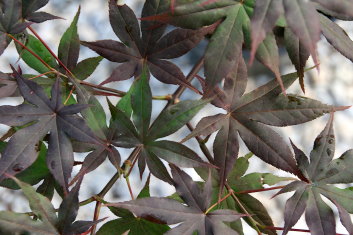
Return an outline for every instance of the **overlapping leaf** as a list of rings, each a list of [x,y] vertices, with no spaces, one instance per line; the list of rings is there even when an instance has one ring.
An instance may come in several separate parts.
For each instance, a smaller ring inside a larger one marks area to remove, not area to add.
[[[93,225],[102,221],[103,220],[93,221],[75,221],[79,207],[78,195],[81,182],[80,180],[64,199],[61,204],[57,215],[53,206],[49,200],[41,194],[37,193],[33,187],[14,178],[16,182],[21,188],[24,194],[29,201],[29,205],[33,213],[40,219],[36,221],[27,215],[6,211],[0,211],[0,227],[11,234],[14,232],[29,232],[32,234],[38,234],[49,235],[58,234],[72,235],[81,234],[85,232]]]
[[[170,23],[178,26],[190,28],[198,28],[205,25],[209,25],[218,20],[225,18],[218,26],[212,36],[205,55],[205,72],[207,87],[207,93],[212,91],[215,86],[231,72],[232,68],[236,66],[242,58],[241,53],[244,41],[247,46],[251,45],[250,36],[250,18],[252,14],[254,5],[254,1],[248,0],[240,2],[228,0],[214,1],[202,0],[200,1],[192,1],[181,5],[175,8],[174,14],[170,15],[163,14],[153,17],[144,17],[145,21],[151,19]],[[278,57],[277,45],[274,39],[274,35],[271,33],[264,42],[258,41],[259,49],[256,54],[256,58],[273,72],[281,85],[280,75],[278,65],[279,62]]]
[[[21,17],[21,0],[17,0],[9,1],[4,0],[0,1],[0,56],[8,46],[11,41],[11,39],[5,34],[7,33],[12,34],[16,34],[21,32],[25,30],[30,24],[31,23],[26,22],[22,22],[20,21]]]
[[[17,34],[23,32],[32,22],[39,23],[46,21],[46,20],[59,19],[60,17],[55,16],[45,12],[35,12],[47,4],[49,0],[24,0],[26,1],[18,0],[9,1],[5,0],[1,0],[0,3],[0,55],[2,54],[12,40],[5,34]],[[23,18],[31,22],[23,22],[22,18]]]
[[[129,114],[110,104],[110,109],[112,116],[112,121],[111,126],[115,128],[117,135],[113,137],[112,142],[117,146],[130,148],[135,147],[139,147],[138,162],[141,176],[143,174],[146,164],[153,175],[171,184],[172,180],[164,165],[160,159],[167,161],[181,167],[187,167],[208,166],[194,151],[179,143],[165,140],[159,141],[157,139],[170,135],[182,127],[203,107],[208,103],[208,100],[182,101],[165,109],[157,118],[150,127],[152,104],[152,96],[148,81],[148,72],[144,71],[138,80],[137,79],[131,88],[130,98],[132,114]],[[131,122],[130,115],[133,117]]]
[[[7,74],[0,72],[0,98],[9,97],[13,95],[16,91],[17,89],[17,85],[16,81],[12,80],[12,78]]]
[[[262,203],[254,197],[244,192],[247,191],[263,189],[265,184],[268,185],[273,185],[283,181],[295,180],[294,178],[284,177],[279,177],[270,173],[253,173],[245,174],[249,166],[249,159],[254,154],[250,153],[242,157],[238,158],[233,165],[232,169],[227,178],[228,187],[229,187],[236,193],[232,196],[237,196],[237,201],[231,196],[219,204],[219,208],[234,210],[245,214],[244,208],[246,209],[246,213],[249,213],[252,219],[248,217],[243,217],[244,220],[253,228],[267,234],[276,234],[276,231],[261,228],[261,226],[257,226],[253,221],[255,220],[256,222],[264,227],[269,226],[274,226],[271,217]],[[216,170],[213,169],[212,179],[213,193],[213,197],[212,202],[217,203],[219,200],[219,193],[225,197],[226,192],[221,193],[219,190],[220,182],[220,177],[216,174]],[[208,176],[207,169],[196,168],[197,173],[205,180]],[[238,227],[234,222],[230,223],[231,227]]]
[[[22,104],[18,106],[1,106],[0,111],[1,115],[0,122],[7,125],[16,126],[29,125],[18,131],[13,135],[2,154],[0,172],[0,178],[3,179],[8,175],[14,175],[24,170],[34,162],[37,156],[36,145],[43,137],[49,133],[49,146],[46,160],[49,169],[59,183],[67,189],[68,180],[71,174],[74,160],[71,142],[69,138],[84,142],[99,144],[100,142],[93,133],[86,125],[83,119],[75,114],[79,112],[87,106],[83,105],[72,105],[64,106],[62,102],[59,79],[55,83],[52,88],[51,99],[46,96],[43,90],[39,85],[32,81],[24,79],[18,72],[14,70],[14,76],[17,80],[20,91],[27,103]]]
[[[48,0],[22,0],[22,18],[23,18],[29,21],[37,23],[41,23],[48,20],[61,19],[61,17],[55,16],[46,12],[43,12],[39,11],[38,13],[38,10],[45,6],[50,1]]]
[[[293,156],[288,146],[278,134],[266,125],[279,126],[285,126],[294,125],[310,121],[326,113],[347,108],[348,107],[338,107],[322,104],[321,102],[311,99],[294,95],[285,96],[280,94],[282,90],[274,80],[242,96],[245,90],[246,72],[246,68],[243,62],[233,69],[232,74],[226,79],[224,90],[228,92],[222,95],[218,95],[217,102],[220,106],[227,110],[228,114],[218,114],[214,116],[206,117],[201,120],[194,130],[184,141],[192,137],[199,135],[208,135],[219,129],[214,145],[215,165],[219,167],[221,186],[222,188],[227,175],[231,169],[232,164],[238,155],[238,133],[250,151],[264,161],[280,169],[296,175],[302,178],[302,174],[297,167]],[[288,87],[298,78],[296,73],[283,76],[282,79],[285,87]]]
[[[113,207],[109,207],[112,213],[121,218],[110,221],[103,225],[96,235],[108,235],[113,233],[116,234],[122,234],[128,231],[130,235],[137,235],[141,234],[141,231],[147,231],[152,234],[159,235],[165,234],[169,230],[169,226],[162,224],[154,223],[148,220],[139,217],[135,217],[133,213],[125,209]],[[144,187],[136,198],[146,198],[150,197],[149,182],[150,184],[150,174],[146,182]]]
[[[180,1],[173,11],[142,18],[146,20],[155,20],[183,27],[196,29],[206,25],[210,25],[218,20],[223,19],[222,23],[218,26],[211,38],[206,54],[205,71],[207,83],[211,89],[229,73],[234,65],[238,63],[243,42],[248,46],[252,45],[250,63],[256,54],[257,59],[274,72],[280,83],[277,48],[276,42],[268,39],[273,37],[273,28],[277,25],[293,33],[294,42],[287,48],[291,59],[299,72],[301,85],[304,91],[302,72],[307,58],[311,54],[315,62],[318,63],[316,44],[320,38],[322,28],[327,27],[325,34],[338,51],[349,58],[353,57],[346,48],[352,42],[344,42],[348,38],[341,33],[342,29],[337,25],[332,26],[320,20],[321,15],[318,11],[337,18],[347,20],[352,20],[353,4],[349,1],[342,1],[316,0],[312,1],[298,0],[266,0],[256,1],[252,0],[242,1],[220,0],[215,1],[203,0],[193,1]],[[334,30],[337,37],[332,36]],[[267,53],[276,53],[271,56]],[[216,57],[218,62],[214,63]]]
[[[110,0],[109,7],[110,22],[115,33],[120,39],[122,43],[110,40],[104,40],[93,42],[81,42],[81,44],[88,47],[109,60],[114,62],[123,63],[116,68],[108,79],[102,82],[102,84],[108,83],[114,81],[119,81],[128,79],[134,75],[136,76],[140,75],[143,63],[146,63],[151,73],[159,80],[163,83],[184,85],[196,91],[185,78],[181,70],[174,64],[166,60],[182,56],[198,44],[203,38],[207,34],[213,31],[214,27],[208,27],[197,30],[176,29],[162,37],[165,27],[145,22],[141,24],[142,38],[140,35],[140,28],[135,15],[131,9],[126,5],[121,6],[116,4],[116,0]],[[143,16],[154,14],[164,11],[168,5],[166,1],[156,0],[147,0],[143,9]]]
[[[333,211],[322,199],[323,196],[329,199],[337,206],[342,223],[346,227],[350,234],[352,234],[352,223],[348,213],[353,213],[353,209],[352,204],[353,194],[351,190],[338,188],[330,184],[349,183],[353,182],[353,173],[352,166],[353,150],[349,150],[342,154],[340,158],[333,160],[335,148],[335,138],[333,130],[333,113],[325,128],[315,140],[313,149],[310,154],[310,161],[302,151],[292,144],[296,155],[298,166],[306,177],[306,181],[295,181],[283,188],[278,194],[291,191],[295,191],[294,195],[287,201],[284,215],[285,225],[283,234],[287,234],[291,227],[295,225],[298,220],[305,211],[305,218],[308,226],[312,234],[316,235],[323,234],[335,234],[336,225]]]
[[[204,190],[200,189],[199,185],[191,179],[191,177],[178,168],[172,166],[172,173],[175,187],[179,195],[187,205],[186,206],[172,199],[151,197],[149,198],[143,198],[131,201],[111,204],[111,206],[128,209],[136,215],[143,218],[152,217],[167,224],[180,224],[170,230],[165,234],[192,234],[196,232],[201,235],[212,234],[238,234],[236,232],[222,222],[230,222],[235,221],[244,216],[244,215],[231,210],[215,210],[211,212],[207,211],[210,206],[212,190],[211,183],[211,178],[205,183]]]

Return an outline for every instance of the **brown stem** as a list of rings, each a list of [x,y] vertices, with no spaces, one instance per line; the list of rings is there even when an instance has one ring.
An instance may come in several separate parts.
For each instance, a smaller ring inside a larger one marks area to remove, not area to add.
[[[259,192],[268,191],[279,189],[281,189],[285,187],[286,186],[278,186],[274,187],[261,189],[249,190],[240,191],[238,192],[234,192],[237,194],[246,194]]]
[[[81,165],[84,163],[81,161],[74,161],[74,166]]]
[[[197,136],[195,138],[197,141],[201,150],[204,154],[210,163],[213,163],[214,161],[214,160],[206,145],[205,146],[205,142],[201,137]],[[188,129],[189,129],[191,133],[194,129],[190,123],[185,124],[187,125]]]
[[[36,58],[44,65],[49,69],[53,71],[55,71],[54,69],[50,67],[47,63],[34,52],[26,46],[21,42],[14,37],[10,34],[5,34],[12,39],[30,53]]]
[[[138,155],[142,149],[142,147],[140,146],[138,147],[136,147],[132,153],[131,153],[129,157],[125,162],[131,162],[132,160],[132,163],[129,168],[127,173],[125,174],[124,175],[125,178],[129,177],[130,173],[131,175],[132,170],[138,159]]]
[[[41,77],[47,74],[53,73],[57,73],[54,71],[50,71],[43,73],[39,75],[29,78],[28,80],[31,80],[36,78]]]
[[[195,76],[201,69],[204,63],[204,57],[201,57],[199,60],[192,69],[187,76],[186,79],[189,82],[191,82]],[[174,92],[172,96],[173,98],[167,103],[170,104],[174,104],[176,100],[178,100],[184,91],[185,91],[186,87],[184,86],[179,86],[175,92]]]
[[[231,194],[232,197],[237,203],[243,212],[243,213],[247,214],[250,221],[255,228],[256,232],[257,230],[258,235],[261,235],[260,229],[258,228],[258,224],[256,220],[255,222],[255,218],[254,220],[251,215],[243,205],[236,195],[235,194],[235,193],[230,186],[229,186],[227,182],[225,185],[227,189]]]
[[[130,185],[129,177],[125,177],[126,182],[128,187],[129,192],[132,200],[135,200],[134,197],[132,190],[131,183]]]
[[[99,201],[97,201],[96,203],[93,219],[93,221],[97,221],[99,218],[100,210],[102,206],[102,203]],[[97,224],[94,224],[91,228],[91,235],[94,235],[95,233]]]
[[[66,104],[69,100],[72,95],[74,90],[75,90],[75,88],[73,85],[72,89],[71,89],[69,94],[64,103],[65,106]]]
[[[16,131],[14,128],[10,128],[0,139],[0,141],[4,141],[8,138],[12,136]]]
[[[230,191],[228,194],[221,199],[219,200],[214,204],[210,207],[209,207],[205,213],[206,214],[207,214],[215,207],[225,200],[230,196],[232,195],[233,191]]]
[[[121,95],[121,97],[125,95],[127,93],[125,92],[114,89],[106,87],[103,87],[103,86],[90,83],[89,83],[85,81],[81,81],[80,79],[79,83],[83,85],[84,85],[98,89],[107,91],[118,94],[119,95]]]

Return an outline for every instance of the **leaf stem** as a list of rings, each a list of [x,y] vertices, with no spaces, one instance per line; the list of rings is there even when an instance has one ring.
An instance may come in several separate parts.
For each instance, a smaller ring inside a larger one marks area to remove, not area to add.
[[[186,81],[191,82],[195,76],[201,69],[204,63],[204,57],[201,57],[198,62],[197,62],[189,73],[186,78]],[[169,100],[168,105],[173,104],[174,104],[176,100],[178,100],[184,91],[185,91],[186,87],[184,86],[179,86],[175,92],[173,93],[172,98],[173,99]]]
[[[255,228],[255,229],[259,235],[261,235],[261,232],[259,228],[258,229],[258,225],[259,225],[257,221],[253,219],[251,215],[246,209],[241,202],[237,197],[235,194],[235,193],[232,188],[228,185],[228,183],[225,184],[225,185],[228,191],[231,193],[232,197],[237,203],[241,209],[245,214],[249,215],[248,217],[250,221],[253,225]]]
[[[233,192],[231,190],[228,194],[214,204],[210,207],[209,207],[205,213],[203,214],[208,214],[212,209],[218,205],[223,201],[227,199],[228,197],[232,195]]]
[[[75,86],[74,85],[70,91],[69,95],[68,96],[63,104],[66,105],[72,95],[74,90],[75,90]]]
[[[56,73],[56,71],[50,71],[43,73],[33,77],[32,77],[27,80],[31,80],[36,78],[41,77],[47,74],[54,73]]]
[[[72,72],[68,69],[56,55],[50,48],[46,43],[37,33],[31,26],[28,26],[28,28],[36,37],[43,45],[49,52],[65,70],[66,71],[72,76],[73,76]]]
[[[132,170],[138,159],[138,155],[142,149],[142,147],[141,146],[137,147],[136,147],[125,162],[124,166],[122,167],[125,173],[125,169],[129,162],[130,163],[132,161],[126,174],[124,173],[124,178],[129,177],[129,174],[130,176]]]
[[[11,137],[15,132],[16,134],[16,132],[15,128],[11,127],[0,139],[0,141],[4,141],[8,138]]]
[[[93,219],[93,221],[97,221],[99,218],[100,210],[102,206],[102,203],[99,201],[97,201],[96,203]],[[97,224],[94,224],[91,228],[91,235],[94,235],[96,231],[96,228]]]
[[[195,136],[195,138],[197,141],[201,150],[204,154],[210,163],[213,163],[214,161],[214,160],[210,152],[209,151],[209,150],[205,144],[205,140],[198,136]],[[189,129],[191,133],[194,129],[190,123],[185,124],[187,125],[188,129]]]
[[[26,50],[36,58],[44,65],[45,65],[49,70],[54,71],[56,70],[54,69],[50,66],[41,58],[34,52],[25,45],[10,34],[5,34],[12,39]]]
[[[128,187],[130,195],[132,200],[135,200],[132,190],[131,185],[129,179],[129,177],[125,177],[126,183]]]
[[[277,186],[275,187],[266,188],[262,189],[248,190],[247,190],[236,192],[234,193],[237,194],[246,194],[260,192],[269,191],[273,190],[280,189],[284,188],[286,186]]]

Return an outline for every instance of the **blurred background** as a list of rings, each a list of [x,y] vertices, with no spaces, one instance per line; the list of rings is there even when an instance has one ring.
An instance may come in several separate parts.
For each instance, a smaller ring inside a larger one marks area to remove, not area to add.
[[[49,45],[54,52],[56,52],[61,36],[70,24],[80,4],[81,6],[81,13],[78,25],[78,29],[81,40],[90,41],[105,39],[119,40],[109,25],[107,0],[51,0],[42,10],[66,19],[62,20],[49,21],[38,25],[34,23],[33,27]],[[339,105],[353,105],[353,63],[337,52],[322,38],[318,45],[318,52],[320,60],[320,72],[313,70],[307,72],[305,78],[306,92],[305,96],[316,99],[328,104]],[[311,151],[314,140],[324,127],[328,119],[327,115],[311,122],[296,126],[281,128],[275,128],[285,139],[289,144],[289,138],[308,155]],[[335,157],[339,157],[343,152],[353,147],[353,109],[335,113],[335,120],[336,148]],[[110,163],[106,162],[85,177],[80,193],[80,200],[86,199],[100,191],[116,171]],[[258,193],[253,195],[264,203],[273,219],[275,226],[283,227],[283,212],[285,201],[289,198],[290,193],[270,200],[275,191]],[[30,211],[26,201],[20,192],[0,188],[0,210],[13,210],[19,212]],[[258,63],[254,63],[249,70],[249,76],[248,91],[273,79],[273,75],[268,70]],[[13,42],[0,58],[0,72],[10,72],[9,64],[20,65],[26,73],[34,72],[27,67],[18,57]],[[181,67],[185,75],[189,72],[193,64],[202,56],[207,45],[205,40],[196,48],[184,56],[172,61]],[[119,180],[104,199],[111,202],[130,200],[127,187],[125,181]],[[117,64],[104,59],[96,71],[87,81],[93,83],[98,84],[108,77]],[[174,193],[174,188],[152,177],[151,184],[151,195],[156,196],[166,196]],[[249,172],[269,172],[282,176],[288,175],[264,163],[255,157],[252,157]],[[163,84],[155,79],[151,79],[151,86],[153,95],[161,95],[172,94],[177,86]],[[130,178],[134,194],[137,195],[145,183],[146,171],[141,182],[135,167]],[[280,49],[281,57],[280,61],[282,74],[290,73],[295,71],[285,51]],[[223,111],[208,105],[191,121],[194,126],[203,117]],[[80,207],[79,218],[87,220],[92,219],[95,203]],[[127,0],[119,2],[128,4],[139,18],[144,0]],[[125,91],[129,89],[133,79],[127,81],[110,83],[106,86]],[[166,101],[153,101],[153,120],[165,105]],[[184,128],[166,139],[180,140],[190,132]],[[1,105],[8,104],[15,105],[22,102],[21,98],[5,98],[0,100]],[[81,47],[80,60],[96,55],[96,53],[84,47]],[[349,34],[353,38],[353,24],[349,22],[338,22]],[[203,156],[195,140],[190,140],[186,144]],[[198,99],[199,97],[193,93],[186,91],[180,99]],[[303,95],[297,82],[287,92]],[[109,220],[115,217],[103,207],[100,218],[109,216]],[[129,156],[131,150],[119,149],[123,160]],[[301,218],[295,228],[306,228],[305,219]],[[244,226],[244,233],[248,235],[257,234],[251,228]],[[347,233],[344,227],[337,220],[337,232]],[[0,137],[10,128],[4,125],[0,125]],[[249,152],[242,143],[241,147],[240,156],[244,155]],[[57,208],[60,203],[60,197],[56,195],[53,202]],[[105,97],[98,97],[101,104],[107,109]],[[185,170],[196,179],[200,179],[193,170]],[[213,134],[207,144],[211,148],[215,134]],[[75,160],[83,160],[85,155],[77,154]],[[109,98],[114,104],[119,100],[115,96]],[[78,172],[79,167],[75,167],[73,175]],[[199,87],[198,82],[194,81],[194,86]],[[308,65],[313,65],[310,58]],[[203,70],[198,74],[203,76]],[[107,111],[108,121],[110,115]],[[296,234],[295,231],[288,234]]]

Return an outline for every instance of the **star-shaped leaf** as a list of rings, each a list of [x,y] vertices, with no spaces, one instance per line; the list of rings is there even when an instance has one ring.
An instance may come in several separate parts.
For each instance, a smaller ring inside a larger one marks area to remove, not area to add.
[[[293,156],[288,146],[278,134],[266,125],[279,126],[285,126],[294,125],[310,121],[326,113],[346,109],[347,107],[338,107],[327,105],[315,100],[295,95],[281,96],[281,89],[277,82],[274,80],[244,95],[246,76],[246,68],[243,61],[238,66],[234,67],[232,73],[227,78],[223,89],[227,92],[217,97],[219,106],[223,107],[228,113],[203,118],[192,133],[184,139],[184,141],[198,135],[208,135],[219,129],[220,129],[216,137],[213,148],[215,157],[214,164],[219,167],[220,178],[222,187],[233,164],[238,155],[238,133],[245,143],[249,150],[264,161],[278,168],[296,175],[303,178],[302,174],[299,170],[296,164]],[[298,78],[296,73],[283,76],[282,79],[285,87],[288,87]]]
[[[13,232],[29,232],[35,234],[51,235],[56,234],[75,235],[85,233],[93,225],[102,221],[103,220],[93,221],[75,221],[79,207],[78,195],[80,186],[82,180],[77,183],[64,199],[61,204],[58,211],[58,216],[53,206],[49,200],[41,194],[37,193],[33,187],[14,178],[12,179],[19,185],[29,202],[29,205],[33,213],[40,219],[36,221],[27,215],[6,211],[0,211],[0,227],[6,231]]]
[[[205,163],[196,153],[187,147],[179,143],[166,140],[158,141],[159,138],[165,137],[173,133],[182,127],[195,116],[197,112],[207,104],[209,100],[182,101],[169,107],[161,112],[152,125],[150,125],[152,106],[152,96],[148,81],[148,73],[145,69],[141,75],[134,83],[131,88],[130,98],[131,106],[131,114],[125,112],[114,106],[109,102],[109,105],[112,116],[111,127],[115,127],[116,134],[112,139],[112,143],[117,146],[128,148],[135,147],[139,147],[138,162],[141,176],[143,174],[146,164],[153,175],[167,182],[172,183],[172,180],[164,165],[160,159],[176,165],[182,167],[210,166],[210,164]],[[130,119],[131,115],[132,121]]]
[[[250,35],[251,16],[253,15],[254,1],[250,0],[242,1],[236,1],[226,0],[214,1],[203,0],[189,2],[176,6],[174,14],[165,13],[155,16],[143,18],[143,20],[156,20],[187,28],[199,28],[205,25],[210,25],[218,20],[224,19],[218,26],[212,35],[211,39],[206,51],[205,58],[205,72],[207,88],[206,93],[212,92],[216,85],[229,74],[234,67],[243,59],[242,54],[243,42],[249,48],[251,44]],[[274,73],[280,84],[282,84],[278,66],[279,62],[277,45],[272,32],[262,38],[266,41],[257,41],[259,48],[256,52],[256,58]]]
[[[51,99],[46,96],[42,87],[32,81],[24,79],[18,72],[14,70],[14,76],[18,83],[19,89],[26,102],[18,106],[0,106],[0,122],[7,125],[14,126],[29,125],[18,131],[13,135],[5,149],[2,153],[0,172],[0,180],[6,178],[6,175],[14,175],[24,170],[34,162],[37,156],[36,145],[43,137],[49,133],[49,143],[46,161],[49,169],[59,183],[66,189],[71,173],[74,161],[72,147],[70,137],[79,141],[97,144],[101,143],[92,131],[88,128],[83,119],[76,114],[87,106],[77,104],[65,106],[62,103],[59,80],[58,78],[52,88]]]
[[[172,173],[175,187],[179,195],[187,205],[186,206],[172,199],[162,198],[156,198],[152,197],[148,198],[143,198],[131,201],[111,204],[111,206],[127,209],[136,215],[143,218],[152,217],[167,224],[180,224],[170,230],[165,234],[192,234],[196,232],[201,235],[210,234],[238,234],[222,222],[230,222],[235,221],[244,216],[244,215],[231,210],[215,210],[209,213],[208,208],[210,207],[211,193],[211,178],[206,182],[204,187],[202,190],[197,183],[192,180],[190,176],[175,166],[172,166]]]
[[[1,55],[11,42],[11,38],[6,35],[7,33],[11,34],[15,34],[23,32],[31,23],[27,22],[22,22],[20,21],[21,17],[21,0],[15,0],[11,1],[1,0],[0,3],[0,55]]]
[[[247,47],[251,47],[251,63],[254,56],[274,73],[281,84],[278,65],[279,64],[276,41],[270,39],[274,37],[273,32],[274,26],[285,27],[286,31],[292,31],[294,40],[287,48],[291,59],[299,72],[301,84],[304,92],[303,74],[302,74],[305,63],[309,55],[313,56],[314,61],[318,64],[318,58],[316,50],[316,45],[320,38],[321,30],[326,27],[324,34],[329,38],[329,42],[340,52],[348,58],[353,56],[344,48],[348,48],[351,40],[345,41],[348,37],[342,34],[342,30],[338,25],[332,26],[320,19],[322,12],[329,16],[345,20],[352,20],[352,10],[353,4],[347,0],[315,0],[311,1],[299,0],[263,0],[259,1],[249,0],[243,1],[221,0],[196,0],[194,1],[180,1],[177,6],[173,5],[173,12],[168,11],[155,15],[141,18],[145,21],[154,20],[187,28],[197,29],[203,26],[212,24],[218,20],[223,19],[222,23],[216,29],[212,36],[206,53],[205,68],[206,80],[211,89],[224,78],[238,62],[244,41]],[[214,58],[218,58],[219,63],[214,63]]]
[[[286,203],[284,218],[285,219],[284,234],[287,234],[291,227],[295,225],[298,220],[305,211],[305,218],[308,226],[312,234],[316,235],[321,234],[335,234],[335,220],[333,211],[322,199],[322,195],[330,200],[337,206],[342,223],[346,227],[350,234],[352,233],[352,224],[348,213],[353,213],[353,207],[351,203],[353,196],[353,192],[347,189],[340,189],[331,184],[348,183],[353,182],[353,171],[351,165],[353,154],[353,150],[349,150],[343,153],[341,157],[333,160],[335,148],[335,138],[333,130],[333,113],[325,128],[315,140],[313,149],[310,154],[310,161],[302,151],[293,144],[298,165],[307,181],[295,181],[288,185],[275,195],[291,191],[295,191],[294,195]]]
[[[108,83],[114,81],[119,81],[128,79],[134,75],[136,76],[140,75],[143,63],[146,63],[151,73],[159,80],[163,83],[184,85],[198,92],[185,78],[181,70],[174,64],[167,59],[176,58],[182,56],[193,48],[203,39],[205,35],[213,31],[214,27],[206,27],[199,30],[176,29],[162,37],[165,27],[155,28],[152,27],[160,27],[149,23],[141,23],[142,37],[140,35],[140,27],[133,11],[126,5],[117,5],[115,0],[109,0],[109,8],[110,22],[115,33],[120,39],[122,43],[110,40],[104,40],[93,42],[81,42],[81,44],[88,47],[109,60],[115,62],[121,63],[107,80],[103,81],[102,84]],[[147,0],[143,9],[143,15],[156,14],[166,9],[167,4],[162,3],[165,1],[155,0]]]

